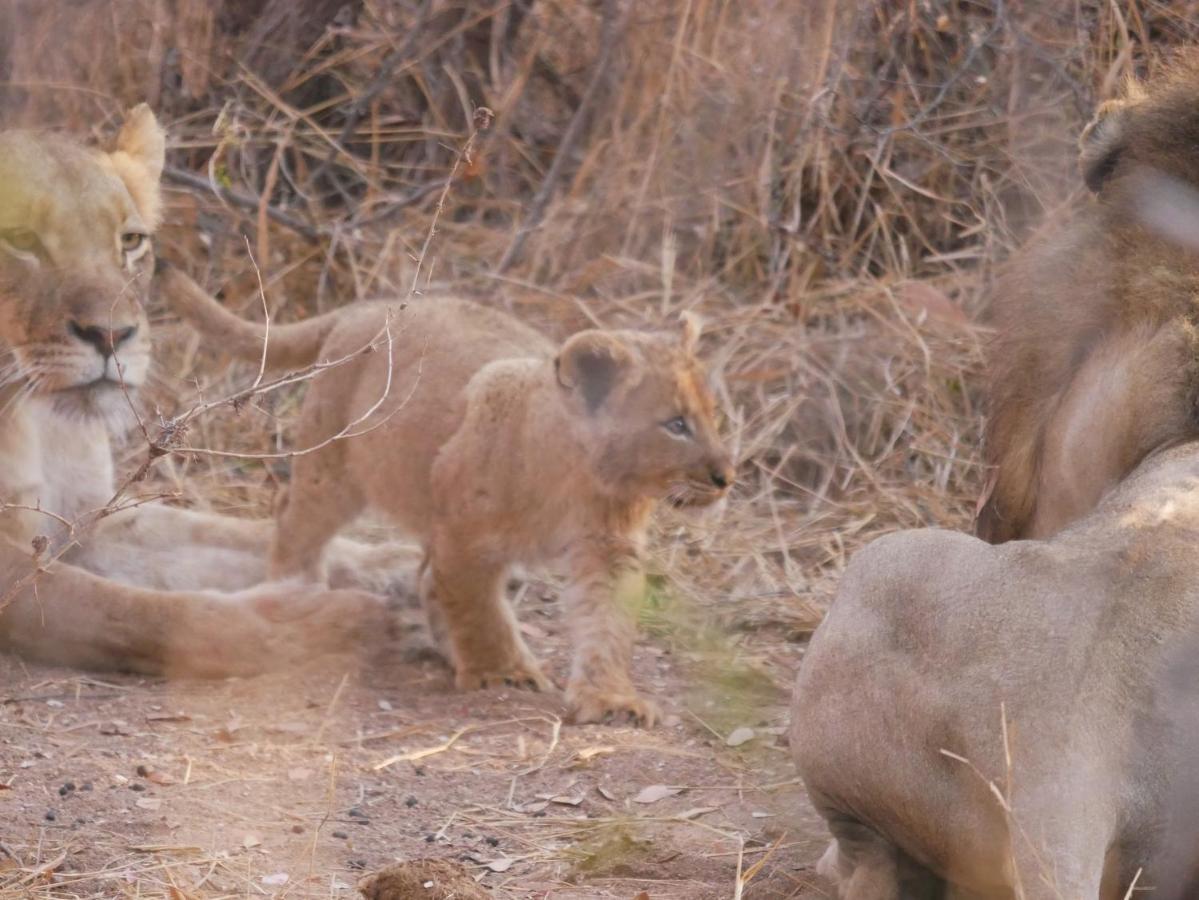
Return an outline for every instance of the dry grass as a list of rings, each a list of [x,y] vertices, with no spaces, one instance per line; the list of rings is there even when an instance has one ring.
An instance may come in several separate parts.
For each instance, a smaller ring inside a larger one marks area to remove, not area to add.
[[[867,540],[902,526],[968,527],[983,478],[978,449],[986,293],[994,269],[1045,215],[1078,200],[1073,141],[1095,103],[1199,33],[1199,2],[1081,0],[1069,5],[948,0],[862,4],[781,0],[552,0],[359,0],[13,2],[0,10],[0,113],[2,120],[110,134],[124,106],[149,99],[171,131],[168,224],[159,252],[186,265],[248,315],[258,314],[256,260],[275,321],[300,318],[362,297],[446,289],[487,298],[562,336],[586,324],[659,326],[683,309],[699,311],[710,324],[704,343],[741,465],[739,487],[729,505],[703,520],[662,517],[655,561],[674,592],[747,631],[730,652],[752,665],[773,654],[768,638],[810,631],[846,558]],[[263,515],[287,470],[279,461],[171,458],[159,461],[154,476],[198,503]],[[214,380],[220,358],[165,321],[158,405],[167,414],[253,380],[248,369]],[[287,446],[295,396],[280,395],[193,423],[190,444],[267,451]],[[464,155],[478,106],[495,111],[494,123]],[[665,603],[659,633],[681,633]]]

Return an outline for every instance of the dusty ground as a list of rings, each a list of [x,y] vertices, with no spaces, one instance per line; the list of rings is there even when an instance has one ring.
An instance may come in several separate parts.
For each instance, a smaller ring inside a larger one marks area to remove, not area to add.
[[[811,870],[823,847],[822,827],[805,800],[786,751],[786,691],[802,646],[766,629],[717,642],[651,618],[637,657],[638,680],[663,700],[668,721],[654,730],[561,724],[565,708],[558,697],[517,692],[455,693],[445,666],[422,651],[423,639],[414,629],[367,659],[322,660],[301,672],[215,682],[167,682],[124,676],[96,676],[0,659],[0,897],[353,897],[359,879],[392,863],[434,857],[457,861],[497,898],[768,898],[829,896]],[[568,657],[560,632],[557,603],[537,587],[517,592],[529,640],[560,680]],[[747,726],[754,738],[733,748],[727,736]]]

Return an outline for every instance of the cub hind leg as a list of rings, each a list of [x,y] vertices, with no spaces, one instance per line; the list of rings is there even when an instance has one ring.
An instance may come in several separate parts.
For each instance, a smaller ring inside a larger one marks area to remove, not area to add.
[[[484,548],[455,545],[452,534],[442,533],[434,540],[429,561],[429,574],[422,581],[422,595],[436,639],[448,646],[458,688],[466,690],[506,685],[549,691],[554,685],[543,673],[520,633],[514,614],[503,593],[506,563],[492,558]]]
[[[276,529],[271,548],[269,576],[277,580],[299,576],[306,580],[322,582],[326,580],[325,549],[336,533],[361,513],[365,505],[361,490],[349,479],[335,477],[335,473],[345,471],[341,464],[342,447],[335,443],[311,455],[296,458],[293,465],[292,480],[277,516]]]

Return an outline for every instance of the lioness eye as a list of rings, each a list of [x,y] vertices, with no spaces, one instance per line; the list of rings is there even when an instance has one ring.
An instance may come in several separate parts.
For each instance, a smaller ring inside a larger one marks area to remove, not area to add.
[[[690,434],[690,428],[686,418],[679,416],[671,419],[663,423],[663,427],[671,434],[675,436],[685,436]]]
[[[18,228],[0,231],[0,239],[14,250],[20,253],[37,253],[41,246],[40,241],[36,233],[29,229]]]
[[[131,253],[135,252],[142,247],[146,238],[145,234],[138,232],[127,232],[122,235],[121,241],[123,253]]]

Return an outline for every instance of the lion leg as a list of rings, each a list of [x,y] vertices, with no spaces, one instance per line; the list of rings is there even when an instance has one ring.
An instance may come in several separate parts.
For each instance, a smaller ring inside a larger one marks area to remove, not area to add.
[[[322,451],[314,456],[297,458],[293,471],[293,479],[277,519],[277,525],[270,553],[269,576],[275,580],[299,577],[309,581],[322,582],[326,581],[325,549],[338,531],[361,513],[365,504],[360,489],[347,479],[331,481],[329,475],[334,470]]]
[[[829,827],[834,839],[817,865],[817,873],[835,883],[841,900],[944,900],[947,886],[944,881],[915,862],[879,833],[855,820],[842,816],[834,816],[829,819]]]
[[[1012,836],[1011,859],[1019,879],[1024,900],[1091,900],[1099,897],[1105,868],[1108,842],[1088,810],[1075,810],[1067,817],[1054,810],[1045,819],[1017,805],[1015,809],[1015,823],[1019,833]],[[1062,796],[1057,787],[1046,794],[1055,801]],[[1124,887],[1114,896],[1124,896]]]
[[[512,610],[503,594],[506,565],[470,548],[456,547],[450,539],[435,541],[429,562],[430,574],[428,600],[442,615],[458,689],[467,690],[506,685],[545,691],[553,687],[522,638]]]
[[[433,571],[430,557],[427,553],[421,563],[418,581],[418,596],[427,621],[431,639],[438,650],[449,662],[453,657],[449,629],[443,609],[436,596]]]
[[[589,545],[576,552],[572,560],[573,581],[563,597],[575,647],[575,653],[566,692],[573,719],[578,723],[595,722],[621,717],[651,727],[661,713],[656,704],[638,695],[632,683],[630,672],[636,625],[636,610],[646,593],[644,572],[636,547],[623,543]]]

